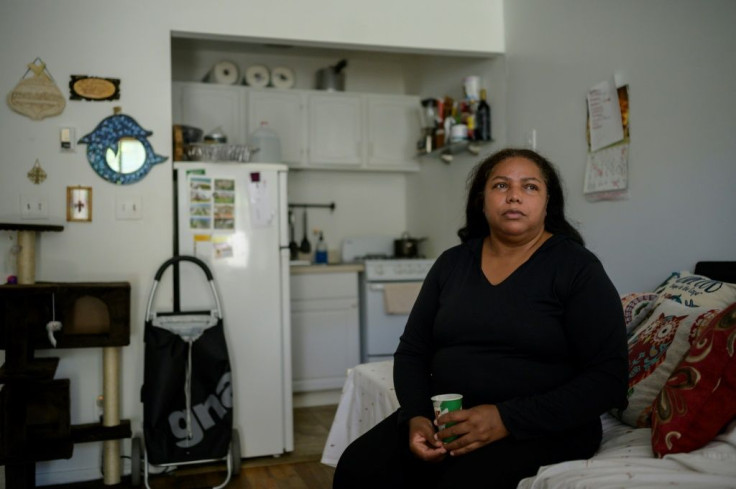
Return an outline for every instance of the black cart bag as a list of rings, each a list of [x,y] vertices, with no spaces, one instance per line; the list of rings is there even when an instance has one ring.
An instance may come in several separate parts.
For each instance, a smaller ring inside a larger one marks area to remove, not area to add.
[[[144,335],[145,347],[144,382],[141,392],[143,407],[143,425],[147,462],[156,465],[173,464],[227,457],[233,431],[233,400],[231,382],[231,370],[223,326],[221,308],[210,269],[196,257],[178,256],[168,260],[157,271],[147,309]],[[155,313],[151,311],[155,291],[162,274],[168,266],[183,261],[194,263],[203,270],[210,284],[216,307],[212,311]]]

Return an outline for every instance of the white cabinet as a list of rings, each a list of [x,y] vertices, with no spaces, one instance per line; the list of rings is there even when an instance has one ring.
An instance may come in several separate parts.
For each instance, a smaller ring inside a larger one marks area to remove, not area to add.
[[[418,163],[413,157],[416,153],[416,143],[420,135],[420,126],[418,112],[420,105],[419,97],[398,95],[366,95],[367,133],[367,144],[366,167],[371,169],[394,170],[418,170]]]
[[[193,125],[207,132],[220,126],[228,137],[230,143],[247,144],[247,136],[264,122],[279,135],[283,162],[296,169],[394,171],[417,171],[419,167],[416,154],[416,142],[420,135],[418,113],[420,105],[419,97],[407,95],[388,95],[302,90],[257,89],[248,87],[189,82],[175,82],[172,87],[173,120],[175,124]]]
[[[309,160],[310,166],[322,166],[359,167],[363,161],[363,151],[362,140],[363,136],[362,111],[362,97],[356,94],[314,93],[309,95],[309,116],[308,120],[309,142]]]
[[[178,82],[172,85],[172,107],[173,123],[194,126],[203,130],[205,134],[219,127],[228,136],[228,143],[243,144],[247,142],[247,134],[244,121],[245,107],[244,87],[201,83]]]
[[[278,134],[281,147],[282,161],[292,167],[300,167],[306,163],[307,141],[306,137],[305,96],[303,91],[264,89],[249,89],[247,93],[247,114],[249,133],[258,128],[262,122],[266,122],[268,128],[273,130]]]
[[[291,276],[292,373],[293,392],[301,392],[342,388],[345,381],[347,370],[360,363],[359,315],[358,308],[358,281],[356,272],[295,274]]]

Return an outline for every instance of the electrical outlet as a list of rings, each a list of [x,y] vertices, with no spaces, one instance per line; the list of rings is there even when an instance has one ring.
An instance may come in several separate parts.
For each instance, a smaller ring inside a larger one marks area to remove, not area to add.
[[[22,219],[26,220],[47,219],[48,217],[48,205],[46,196],[34,195],[20,195],[20,211]]]
[[[536,129],[532,129],[526,133],[526,144],[527,148],[534,150],[538,149],[537,148],[537,134]]]
[[[118,196],[116,200],[116,220],[137,220],[142,218],[141,200],[140,196],[135,195],[133,196],[126,196],[124,197]]]

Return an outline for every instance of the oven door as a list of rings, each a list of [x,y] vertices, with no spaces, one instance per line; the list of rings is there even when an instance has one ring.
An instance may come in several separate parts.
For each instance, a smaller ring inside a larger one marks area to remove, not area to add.
[[[399,339],[404,330],[409,314],[390,314],[386,312],[384,297],[384,288],[385,282],[363,282],[361,291],[363,303],[361,323],[361,359],[363,363],[391,359],[399,343]]]

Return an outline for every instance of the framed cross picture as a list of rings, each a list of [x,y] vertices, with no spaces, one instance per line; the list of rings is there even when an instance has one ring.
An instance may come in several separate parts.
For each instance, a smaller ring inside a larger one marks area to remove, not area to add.
[[[76,186],[73,187],[67,187],[67,221],[73,221],[88,222],[92,221],[92,187]]]

